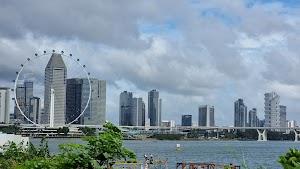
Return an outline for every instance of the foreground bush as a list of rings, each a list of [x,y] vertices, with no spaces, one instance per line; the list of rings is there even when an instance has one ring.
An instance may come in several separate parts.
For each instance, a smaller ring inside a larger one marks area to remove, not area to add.
[[[285,169],[300,169],[300,151],[295,148],[291,148],[289,152],[287,152],[285,156],[280,156],[280,159],[276,162],[279,162],[284,168]]]
[[[36,148],[31,142],[27,149],[21,145],[23,144],[17,145],[11,141],[8,146],[4,147],[0,147],[1,152],[0,155],[0,168],[3,169],[106,169],[111,168],[112,163],[119,160],[132,161],[136,161],[136,154],[124,148],[122,144],[122,133],[120,129],[110,123],[107,123],[103,126],[106,128],[104,133],[96,137],[89,138],[83,139],[88,142],[87,145],[84,145],[71,143],[64,145],[59,145],[59,149],[61,153],[55,156],[50,154],[47,141],[44,139],[41,140],[41,144]]]

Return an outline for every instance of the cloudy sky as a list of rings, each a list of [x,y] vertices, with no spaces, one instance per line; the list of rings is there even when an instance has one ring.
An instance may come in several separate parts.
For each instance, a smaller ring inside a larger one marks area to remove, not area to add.
[[[49,1],[29,0],[24,1],[10,0],[1,0],[0,5],[0,86],[13,87],[12,80],[16,78],[15,72],[20,69],[20,64],[24,63],[28,57],[46,50],[64,51],[78,57],[91,73],[91,77],[107,80],[107,119],[118,124],[118,105],[120,93],[125,90],[133,92],[134,97],[142,97],[147,104],[147,93],[153,89],[158,90],[163,101],[162,111],[162,120],[175,120],[177,124],[181,123],[181,114],[192,114],[196,124],[198,116],[197,109],[199,105],[211,105],[215,107],[215,117],[216,125],[233,125],[233,104],[235,100],[242,98],[250,110],[256,106],[260,120],[264,117],[264,93],[274,91],[280,95],[280,103],[287,106],[287,118],[300,121],[300,54],[300,1],[288,0],[284,1],[268,0],[209,0],[166,0],[162,1],[158,0],[149,1],[145,0],[113,1],[96,0],[88,1],[67,1],[53,0]]]

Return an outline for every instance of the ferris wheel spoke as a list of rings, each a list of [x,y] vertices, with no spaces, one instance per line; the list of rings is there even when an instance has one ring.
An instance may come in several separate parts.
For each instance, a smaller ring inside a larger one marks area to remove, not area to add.
[[[83,71],[83,69],[82,68],[78,68],[78,69],[72,72],[72,75],[71,73],[69,77],[71,78],[74,77],[78,76],[76,77],[82,77],[81,71],[82,73]]]

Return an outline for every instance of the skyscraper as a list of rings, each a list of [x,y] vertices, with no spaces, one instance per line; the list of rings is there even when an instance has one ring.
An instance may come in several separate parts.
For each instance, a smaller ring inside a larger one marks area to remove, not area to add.
[[[148,93],[148,116],[150,119],[150,126],[161,126],[161,111],[162,99],[159,98],[159,92],[155,90],[153,90]]]
[[[17,84],[16,91],[16,99],[20,108],[26,117],[29,118],[30,114],[30,99],[33,98],[33,82],[29,80],[25,80],[23,83]],[[19,110],[16,105],[14,110],[15,118],[19,120],[21,124],[22,123],[28,123],[28,122],[25,117],[21,114],[20,110]]]
[[[10,119],[10,89],[6,87],[0,87],[0,123],[3,123],[8,124]]]
[[[199,106],[198,113],[199,114],[198,119],[198,126],[203,126],[210,127],[215,125],[214,116],[214,108],[212,105],[211,107],[208,105],[202,105],[204,106]]]
[[[67,124],[73,122],[73,124],[83,124],[83,117],[78,118],[78,120],[74,121],[81,113],[86,105],[88,100],[89,94],[89,90],[83,90],[84,86],[85,88],[85,83],[89,88],[88,81],[89,80],[86,80],[78,78],[74,78],[70,79],[67,79],[66,96],[66,122]]]
[[[280,109],[279,105],[280,101],[280,96],[275,93],[276,92],[273,92],[269,93],[265,93],[265,122],[264,126],[267,127],[280,127]]]
[[[16,89],[16,98],[15,98],[19,106],[19,108],[18,108],[16,104],[14,108],[14,113],[15,119],[19,121],[20,123],[24,123],[24,116],[22,115],[20,110],[19,109],[20,108],[24,114],[25,110],[25,89],[24,84],[17,84]]]
[[[132,101],[132,122],[133,126],[145,126],[145,111],[143,110],[145,106],[143,100],[142,102],[142,98],[133,98]]]
[[[133,126],[132,115],[132,93],[130,92],[125,91],[120,94],[119,111],[119,125],[122,126]]]
[[[238,99],[238,100],[234,102],[234,127],[246,127],[247,125],[247,106],[244,104],[243,99]]]
[[[249,111],[249,127],[258,127],[259,125],[259,120],[257,116],[257,110],[258,109],[254,108],[253,109]]]
[[[45,69],[45,79],[44,83],[45,87],[44,92],[44,118],[43,122],[47,124],[50,122],[50,109],[51,93],[51,89],[55,90],[54,91],[54,126],[61,126],[65,124],[66,102],[66,87],[67,69],[64,62],[62,57],[61,54],[59,54],[53,53]]]
[[[286,116],[287,115],[286,112],[286,106],[280,105],[280,126],[283,127],[287,127]],[[286,130],[284,129],[279,130],[283,132]]]
[[[182,126],[192,126],[192,115],[182,115]]]
[[[104,80],[100,80],[93,78],[91,80],[91,86],[92,90],[91,97],[89,104],[89,106],[84,113],[84,124],[87,125],[104,125],[106,118],[106,81]]]
[[[103,125],[105,121],[106,109],[106,81],[93,78],[90,78],[90,83],[87,78],[73,78],[71,79],[67,79],[67,92],[66,90],[67,95],[66,106],[66,122],[68,123],[73,122],[73,124],[98,125]],[[74,120],[84,111],[84,114],[75,121]],[[91,94],[90,98],[89,103],[87,103],[89,98],[90,90],[91,90]],[[89,85],[91,83],[91,89]]]
[[[41,101],[39,97],[31,97],[30,100],[29,116],[28,118],[32,121],[37,124],[40,124],[41,122]]]

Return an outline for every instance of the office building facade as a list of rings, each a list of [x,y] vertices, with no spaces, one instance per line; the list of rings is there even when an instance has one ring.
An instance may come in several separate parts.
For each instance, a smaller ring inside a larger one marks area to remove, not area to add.
[[[208,127],[215,126],[214,113],[214,107],[212,106],[206,105],[202,105],[204,106],[199,106],[198,111],[198,126],[204,126]]]
[[[82,116],[80,117],[75,121],[74,120],[81,114],[85,107],[87,103],[89,95],[89,85],[88,80],[86,80],[78,78],[74,78],[70,79],[67,79],[66,96],[66,123],[68,124],[72,122],[74,123],[72,124],[83,124],[83,118]],[[85,89],[86,85],[88,88]]]
[[[44,94],[44,112],[43,123],[48,124],[50,123],[50,112],[51,92],[52,88],[54,91],[54,126],[62,126],[65,124],[66,104],[66,87],[67,69],[64,62],[62,57],[61,54],[59,54],[53,53],[45,69]]]
[[[280,96],[278,95],[274,92],[269,92],[271,93],[265,93],[265,122],[264,126],[267,127],[280,127],[281,123],[280,122],[280,105],[279,107],[280,101]]]
[[[30,105],[29,112],[29,116],[28,118],[33,122],[37,124],[41,124],[41,99],[38,97],[33,97],[31,98],[30,99]]]
[[[131,106],[132,114],[132,125],[135,126],[145,126],[145,109],[144,111],[145,106],[143,101],[142,98],[133,98],[132,101],[132,108]]]
[[[192,115],[182,115],[182,117],[181,121],[182,121],[181,125],[184,126],[192,126]]]
[[[4,87],[0,87],[0,123],[3,123],[8,124],[10,120],[10,99],[11,101],[10,94],[10,88]]]
[[[25,117],[22,114],[21,111],[24,113],[25,116],[30,119],[30,105],[31,105],[30,101],[33,97],[33,82],[28,80],[26,80],[22,83],[17,84],[16,91],[16,98],[15,98],[18,103],[19,107],[21,110],[20,112],[16,104],[14,109],[15,119],[17,119],[19,123],[29,123]]]
[[[162,103],[162,99],[159,98],[159,92],[155,90],[151,90],[148,94],[148,117],[150,120],[150,126],[161,126],[161,116],[162,114],[161,109]]]
[[[287,113],[286,110],[286,106],[282,105],[278,106],[280,107],[280,126],[283,127],[287,127],[287,123],[286,120],[287,122],[286,117]],[[279,130],[282,132],[283,132],[287,131],[284,129]]]
[[[132,92],[129,92],[125,91],[120,94],[119,107],[119,125],[122,126],[133,126],[132,115]]]
[[[247,125],[247,106],[244,104],[243,99],[238,99],[238,100],[234,102],[234,127],[246,127]]]
[[[88,78],[73,78],[71,79],[67,79],[66,104],[66,122],[74,124],[97,125],[102,125],[105,123],[106,115],[106,80],[99,80],[94,78],[90,78],[90,84]],[[91,90],[91,95],[89,94]]]
[[[95,78],[91,79],[91,86],[92,90],[91,97],[89,104],[89,106],[86,110],[84,114],[84,124],[87,125],[104,125],[106,120],[106,81],[104,80],[93,79]]]

